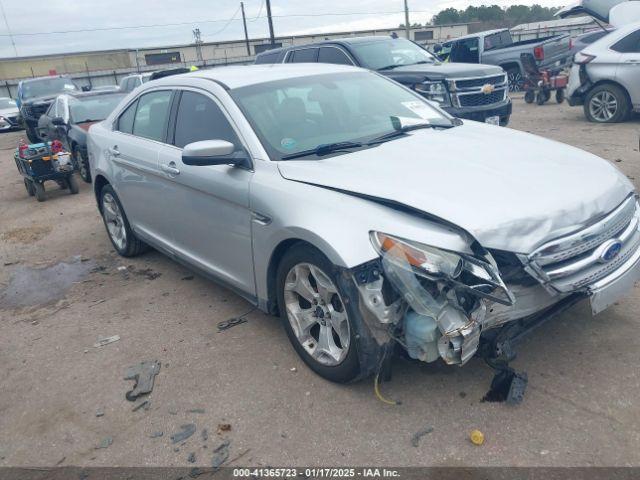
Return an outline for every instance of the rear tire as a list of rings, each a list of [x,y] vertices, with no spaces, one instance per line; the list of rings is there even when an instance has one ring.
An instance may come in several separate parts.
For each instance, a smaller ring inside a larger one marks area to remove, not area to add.
[[[134,257],[149,249],[147,244],[138,239],[132,230],[121,203],[117,195],[111,186],[107,184],[102,189],[100,193],[100,209],[108,236],[113,246],[119,255],[126,257]]]
[[[630,105],[625,91],[616,85],[610,84],[604,84],[594,87],[586,96],[583,109],[586,117],[590,122],[601,123],[617,123],[625,121],[630,116]]]
[[[524,78],[521,71],[519,67],[512,67],[507,70],[508,86],[510,92],[519,92],[523,90],[524,86]]]
[[[544,93],[544,92],[541,91],[537,93],[536,97],[536,101],[537,105],[543,105],[546,101],[546,97]]]
[[[46,196],[44,184],[41,182],[34,182],[34,190],[35,196],[38,202],[43,202],[46,200]]]
[[[79,186],[76,179],[74,175],[69,175],[66,181],[70,193],[73,194],[78,194],[79,192]]]
[[[74,146],[72,154],[75,166],[79,173],[83,181],[87,183],[91,183],[92,181],[88,159],[85,159],[80,150],[77,146]]]
[[[338,278],[339,272],[329,259],[316,249],[308,245],[298,244],[287,251],[280,263],[276,276],[279,312],[286,332],[295,350],[309,368],[322,377],[332,382],[345,383],[357,380],[371,372],[371,365],[362,370],[359,360],[363,353],[372,354],[371,358],[377,358],[378,348],[360,316],[357,306],[358,301],[350,301]],[[304,297],[311,297],[311,302]],[[302,290],[303,295],[297,293]]]

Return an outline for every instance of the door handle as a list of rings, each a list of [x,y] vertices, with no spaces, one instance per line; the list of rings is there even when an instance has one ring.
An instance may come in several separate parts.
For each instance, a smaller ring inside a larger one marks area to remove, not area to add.
[[[171,162],[168,164],[163,164],[161,165],[161,169],[162,171],[171,175],[176,175],[180,174],[180,171],[176,166],[175,162]]]
[[[108,149],[109,153],[114,156],[116,156],[116,157],[120,155],[120,153],[117,146],[115,146],[113,147]]]

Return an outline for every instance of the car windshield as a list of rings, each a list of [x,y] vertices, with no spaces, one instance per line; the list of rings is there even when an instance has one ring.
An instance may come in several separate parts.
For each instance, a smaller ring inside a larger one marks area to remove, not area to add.
[[[0,109],[3,109],[16,108],[17,106],[15,101],[11,99],[7,98],[0,98]]]
[[[39,79],[39,80],[24,82],[22,85],[22,98],[26,100],[32,98],[50,96],[54,96],[60,93],[75,91],[79,90],[77,86],[70,79],[66,78],[55,77],[53,78]]]
[[[342,142],[366,143],[398,129],[397,124],[421,123],[441,127],[449,127],[453,125],[450,118],[407,89],[392,81],[373,73],[355,71],[349,73],[314,75],[269,82],[233,89],[230,93],[253,127],[272,159],[279,160],[307,150]]]
[[[126,95],[124,94],[110,94],[106,95],[89,96],[82,98],[74,98],[69,101],[71,119],[73,123],[81,123],[91,121],[97,121],[104,120],[113,110]]]
[[[437,60],[433,55],[414,43],[405,39],[399,38],[396,39],[391,38],[383,40],[373,40],[370,42],[355,42],[350,45],[351,49],[359,61],[360,65],[373,70],[388,69],[405,65],[412,65],[422,63],[435,63]]]

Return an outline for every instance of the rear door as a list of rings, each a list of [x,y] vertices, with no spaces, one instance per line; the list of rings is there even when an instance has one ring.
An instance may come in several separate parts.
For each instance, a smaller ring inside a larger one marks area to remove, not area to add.
[[[640,105],[640,28],[624,37],[620,40],[612,45],[610,49],[620,54],[616,72],[616,79],[628,92],[631,98],[632,104],[636,107]]]
[[[172,220],[176,253],[192,264],[208,272],[227,284],[244,292],[255,295],[251,237],[251,214],[249,208],[249,184],[253,174],[250,170],[226,165],[206,166],[185,165],[182,161],[182,149],[187,144],[204,140],[225,140],[234,144],[237,150],[245,149],[229,115],[217,98],[208,92],[195,89],[185,89],[180,92],[175,113],[175,125],[171,141],[172,146],[163,146],[159,156],[160,167],[163,171],[163,190],[165,195],[166,213]]]
[[[114,184],[133,229],[144,238],[151,238],[154,242],[166,247],[171,246],[171,221],[166,212],[166,200],[160,180],[161,174],[158,164],[158,151],[166,142],[169,114],[173,97],[173,90],[154,90],[141,95],[124,110],[117,120],[108,150],[110,158],[116,167],[116,176]]]

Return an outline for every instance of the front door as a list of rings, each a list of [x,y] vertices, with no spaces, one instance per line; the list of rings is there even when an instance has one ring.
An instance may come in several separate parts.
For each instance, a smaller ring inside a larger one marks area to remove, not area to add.
[[[171,141],[172,145],[160,149],[159,162],[163,175],[168,215],[172,218],[174,244],[177,254],[189,262],[208,272],[229,285],[255,296],[251,234],[251,217],[249,207],[249,184],[253,173],[246,169],[226,165],[208,166],[185,165],[181,159],[183,146],[193,142],[218,139],[232,142],[239,150],[243,147],[221,105],[207,93],[189,90],[182,90],[175,116],[175,129]]]

